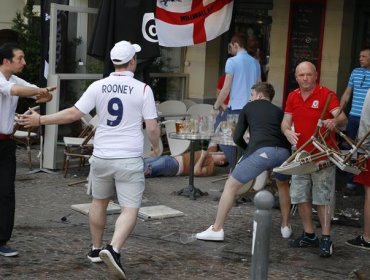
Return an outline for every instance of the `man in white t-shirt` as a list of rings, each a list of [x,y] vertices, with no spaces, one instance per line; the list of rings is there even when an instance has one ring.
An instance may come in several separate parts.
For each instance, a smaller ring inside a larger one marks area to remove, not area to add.
[[[12,257],[18,255],[18,251],[6,244],[11,238],[14,225],[15,207],[15,184],[14,184],[16,172],[16,144],[13,138],[14,120],[17,105],[20,98],[35,98],[37,103],[44,103],[50,101],[52,98],[51,92],[56,88],[52,87],[40,88],[18,77],[26,65],[25,55],[22,49],[15,43],[9,42],[0,45],[0,176],[1,180],[0,189],[0,255],[6,257]]]
[[[150,87],[134,78],[134,74],[137,64],[136,53],[142,50],[140,46],[126,41],[122,41],[115,44],[110,53],[115,70],[109,77],[102,79],[91,84],[74,106],[53,114],[41,116],[34,112],[30,115],[24,116],[21,122],[25,127],[50,124],[66,124],[77,120],[95,108],[99,117],[99,121],[94,139],[94,151],[90,160],[89,191],[93,197],[89,213],[89,217],[92,246],[87,256],[93,262],[104,261],[112,272],[120,279],[126,279],[124,271],[120,262],[120,251],[135,225],[141,202],[145,182],[143,168],[143,143],[142,124],[144,119],[149,139],[152,145],[154,154],[159,154],[159,129],[157,123],[157,115],[153,93]],[[102,240],[106,219],[106,211],[109,201],[115,190],[122,210],[116,222],[115,229],[111,243],[102,249]]]

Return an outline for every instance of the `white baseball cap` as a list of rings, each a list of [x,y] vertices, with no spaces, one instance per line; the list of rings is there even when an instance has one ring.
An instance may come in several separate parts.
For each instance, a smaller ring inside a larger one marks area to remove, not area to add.
[[[141,47],[137,44],[131,44],[130,42],[126,41],[120,41],[115,44],[110,53],[110,56],[112,61],[114,65],[121,65],[128,62],[133,58],[136,53],[141,51]]]

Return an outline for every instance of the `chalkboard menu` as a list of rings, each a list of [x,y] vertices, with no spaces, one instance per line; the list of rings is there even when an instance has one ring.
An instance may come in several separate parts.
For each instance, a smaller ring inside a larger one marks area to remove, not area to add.
[[[325,14],[326,1],[322,0],[291,0],[288,40],[285,75],[284,90],[284,106],[288,94],[290,92],[298,87],[295,78],[295,68],[301,61],[310,61],[316,66],[319,74],[320,72],[321,57],[322,43]]]

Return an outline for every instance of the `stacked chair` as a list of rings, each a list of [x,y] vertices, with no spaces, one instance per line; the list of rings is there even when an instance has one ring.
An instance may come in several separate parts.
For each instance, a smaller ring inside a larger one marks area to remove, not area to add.
[[[69,164],[71,159],[75,158],[79,159],[79,168],[85,165],[86,161],[91,157],[93,148],[93,137],[97,126],[98,120],[98,116],[96,115],[88,121],[84,118],[82,118],[82,122],[85,123],[85,126],[78,137],[64,137],[63,139],[65,148],[64,151],[64,161],[63,165],[64,173],[64,177],[66,177],[69,168]]]

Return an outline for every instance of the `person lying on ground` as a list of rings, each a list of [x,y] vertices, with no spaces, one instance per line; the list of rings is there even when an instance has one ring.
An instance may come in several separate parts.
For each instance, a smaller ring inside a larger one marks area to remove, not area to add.
[[[177,156],[173,156],[167,155],[145,158],[144,161],[144,173],[146,178],[162,176],[170,176],[189,175],[190,167],[190,153],[186,152],[181,155]],[[215,170],[215,166],[224,166],[226,163],[226,159],[225,155],[221,152],[210,152],[203,150],[194,152],[194,175],[199,177],[210,176],[214,174]]]

